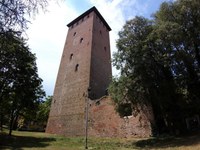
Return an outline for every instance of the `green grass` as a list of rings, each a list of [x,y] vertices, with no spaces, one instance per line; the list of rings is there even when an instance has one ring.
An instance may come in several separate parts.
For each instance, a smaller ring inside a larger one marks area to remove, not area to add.
[[[166,150],[200,150],[200,133],[196,133],[185,136],[179,137],[170,137],[156,138],[140,139],[134,138],[130,139],[116,138],[95,138],[89,137],[88,142],[88,149],[95,150],[130,150],[134,149],[139,150],[159,149]],[[4,132],[0,132],[0,149],[4,150],[8,149],[9,150],[83,150],[84,148],[85,141],[83,137],[76,137],[72,138],[37,132],[32,132],[14,131],[12,136],[7,135],[8,130],[4,130]]]

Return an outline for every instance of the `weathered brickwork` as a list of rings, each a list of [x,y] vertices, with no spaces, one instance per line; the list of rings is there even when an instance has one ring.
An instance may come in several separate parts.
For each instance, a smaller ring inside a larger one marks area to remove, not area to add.
[[[109,32],[111,29],[96,8],[93,7],[67,25],[69,28],[62,56],[54,92],[54,94],[46,130],[49,133],[59,134],[69,136],[81,136],[85,135],[85,110],[87,93],[89,86],[91,90],[89,96],[92,101],[90,99],[89,112],[89,135],[92,136],[122,137],[145,136],[149,136],[151,132],[150,126],[151,118],[143,113],[136,117],[122,118],[115,112],[113,103],[110,98],[104,98],[100,100],[100,104],[96,106],[96,99],[99,99],[104,96],[111,80],[111,62],[110,49]]]
[[[54,96],[52,104],[49,118],[46,131],[50,133],[55,133],[73,136],[76,135],[84,135],[85,127],[84,115],[85,113],[85,99],[87,92],[88,87],[91,87],[91,91],[90,98],[98,98],[104,95],[110,81],[111,73],[110,51],[109,38],[109,31],[111,30],[103,18],[96,9],[93,7],[70,23],[68,25],[69,28],[63,52],[61,60],[60,66],[54,91]]]
[[[154,121],[154,120],[151,109],[146,107],[143,112],[142,110],[139,115],[135,116],[130,116],[120,117],[115,110],[114,104],[110,97],[104,97],[96,101],[90,101],[89,110],[89,135],[91,136],[104,137],[122,137],[126,138],[133,137],[148,137],[152,134],[151,125]]]

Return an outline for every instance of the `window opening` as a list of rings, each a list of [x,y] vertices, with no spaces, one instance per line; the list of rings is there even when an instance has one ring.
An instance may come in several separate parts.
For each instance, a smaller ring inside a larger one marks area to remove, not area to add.
[[[89,14],[88,13],[87,18],[89,18]]]
[[[102,35],[102,31],[100,29],[99,33],[100,31],[100,35]]]
[[[104,47],[104,51],[107,51],[107,49],[108,48]]]
[[[79,65],[80,64],[76,64],[75,69],[75,71],[78,71]]]
[[[81,44],[83,42],[83,38],[81,38],[80,41]]]
[[[76,34],[76,32],[74,32],[73,36],[77,35]]]
[[[130,116],[131,116],[133,111],[130,103],[126,103],[124,104],[120,104],[117,109],[117,110],[119,113],[121,117]]]
[[[70,55],[70,61],[73,57],[73,54]]]

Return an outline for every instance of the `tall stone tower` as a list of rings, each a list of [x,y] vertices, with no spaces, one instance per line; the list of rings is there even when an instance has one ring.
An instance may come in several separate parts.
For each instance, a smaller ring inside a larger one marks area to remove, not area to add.
[[[110,82],[112,73],[111,70],[111,64],[109,33],[111,29],[107,23],[102,16],[95,7],[92,7],[67,25],[69,28],[61,60],[60,66],[54,91],[54,95],[49,116],[46,132],[51,133],[67,135],[72,136],[84,135],[85,129],[85,102],[87,95],[87,90],[90,86],[91,91],[89,95],[90,99],[97,99],[105,95],[107,89]]]

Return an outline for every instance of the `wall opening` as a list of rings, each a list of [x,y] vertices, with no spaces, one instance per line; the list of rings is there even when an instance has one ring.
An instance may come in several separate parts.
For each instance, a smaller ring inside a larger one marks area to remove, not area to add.
[[[70,56],[70,60],[72,60],[73,56],[73,52]]]
[[[83,42],[83,38],[81,38],[80,41],[81,44]]]
[[[76,64],[75,68],[75,72],[78,71],[79,65],[80,64]]]
[[[104,49],[105,53],[107,50],[107,48],[105,46]]]
[[[123,117],[127,116],[131,116],[133,111],[131,105],[131,103],[125,103],[123,104],[119,104],[117,108],[117,112],[118,111],[120,116]]]

